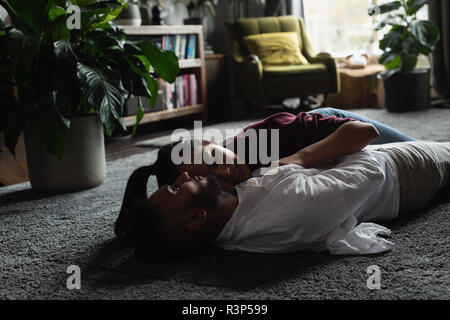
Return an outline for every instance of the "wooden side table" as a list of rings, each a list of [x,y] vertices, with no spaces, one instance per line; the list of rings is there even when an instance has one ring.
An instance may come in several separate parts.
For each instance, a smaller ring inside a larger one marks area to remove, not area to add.
[[[328,99],[328,105],[334,107],[345,109],[360,108],[384,108],[385,104],[385,95],[383,81],[377,79],[376,75],[386,69],[383,65],[375,64],[371,64],[362,69],[339,68],[341,87],[341,92],[337,94],[329,94]]]

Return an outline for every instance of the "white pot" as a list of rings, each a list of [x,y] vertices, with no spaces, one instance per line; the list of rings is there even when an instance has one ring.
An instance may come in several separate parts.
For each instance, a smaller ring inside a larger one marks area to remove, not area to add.
[[[71,125],[68,131],[64,154],[60,160],[55,156],[47,152],[42,144],[38,134],[37,135],[33,129],[25,130],[25,139],[28,169],[30,181],[33,188],[40,191],[51,193],[56,193],[71,192],[95,187],[103,183],[106,176],[106,166],[104,140],[101,122],[97,114],[71,118]]]
[[[139,6],[136,4],[129,4],[127,8],[122,10],[122,11],[119,15],[114,21],[117,25],[134,26],[141,26],[142,24],[142,19]]]

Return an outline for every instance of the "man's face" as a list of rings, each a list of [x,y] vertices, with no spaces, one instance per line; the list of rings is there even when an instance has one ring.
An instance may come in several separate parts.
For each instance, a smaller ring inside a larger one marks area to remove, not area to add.
[[[177,225],[185,223],[185,214],[190,210],[196,208],[202,208],[206,209],[215,207],[217,203],[217,196],[221,193],[222,189],[217,178],[213,176],[204,177],[198,176],[191,176],[186,172],[182,172],[173,185],[165,185],[152,194],[146,202],[162,214],[162,218],[165,223],[169,225]]]
[[[241,182],[240,177],[242,174],[236,164],[237,162],[237,155],[230,150],[219,145],[215,142],[209,141],[202,141],[198,143],[193,143],[191,160],[191,164],[183,164],[179,166],[179,170],[188,172],[192,176],[202,176],[204,177],[212,175],[217,177],[223,189],[229,188]],[[201,154],[201,163],[195,163],[195,153]]]

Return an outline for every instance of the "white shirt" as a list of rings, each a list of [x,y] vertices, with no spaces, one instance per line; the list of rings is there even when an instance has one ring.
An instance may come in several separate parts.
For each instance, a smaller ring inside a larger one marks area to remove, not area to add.
[[[278,253],[306,250],[313,251],[328,251],[333,254],[363,254],[376,253],[389,250],[393,247],[393,243],[377,235],[390,235],[390,230],[374,223],[357,223],[367,221],[392,219],[398,215],[399,201],[399,186],[395,164],[387,154],[382,152],[363,150],[338,159],[337,165],[330,169],[307,169],[297,165],[287,165],[272,169],[257,177],[251,178],[236,187],[239,203],[234,213],[216,240],[216,244],[223,249],[255,252]]]

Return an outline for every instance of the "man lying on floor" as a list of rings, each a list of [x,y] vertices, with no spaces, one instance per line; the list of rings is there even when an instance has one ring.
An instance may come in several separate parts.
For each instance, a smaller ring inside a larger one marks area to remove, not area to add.
[[[364,149],[338,159],[332,167],[305,168],[296,164],[289,164],[273,167],[261,175],[257,175],[225,192],[215,176],[201,177],[191,176],[186,172],[182,172],[174,184],[163,186],[148,198],[146,186],[149,176],[154,174],[152,166],[142,167],[134,171],[127,184],[139,191],[131,202],[126,220],[119,223],[116,233],[124,235],[123,228],[131,238],[137,255],[157,255],[190,254],[212,245],[216,245],[224,249],[268,253],[279,253],[305,250],[312,251],[328,251],[333,254],[368,254],[388,251],[394,244],[378,235],[389,235],[390,230],[372,222],[394,219],[399,215],[424,207],[440,189],[450,183],[450,143],[420,142],[402,142],[377,146],[375,150]]]

